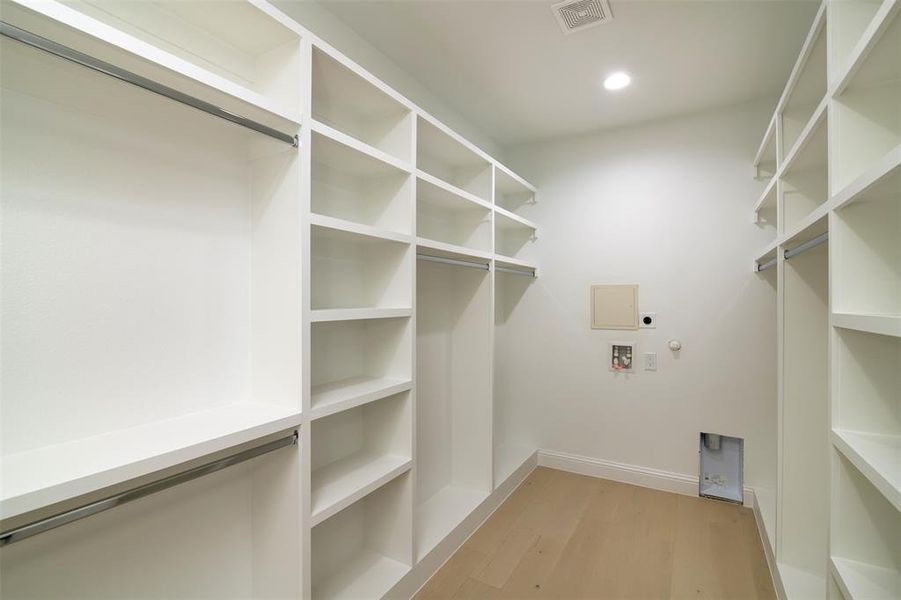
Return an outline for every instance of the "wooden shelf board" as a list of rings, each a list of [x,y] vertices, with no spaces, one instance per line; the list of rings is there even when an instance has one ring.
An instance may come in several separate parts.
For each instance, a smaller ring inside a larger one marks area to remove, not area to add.
[[[883,599],[896,598],[901,594],[901,576],[897,571],[836,557],[830,557],[830,569],[842,593],[847,600]]]
[[[3,498],[0,504],[0,518],[8,518],[152,473],[275,433],[299,426],[301,418],[299,410],[280,406],[257,403],[230,405],[115,431],[3,457],[1,465]]]
[[[772,177],[764,189],[761,195],[755,203],[753,211],[756,214],[769,207],[775,207],[777,198],[776,195],[776,191],[777,177]]]
[[[537,191],[535,187],[527,181],[502,164],[495,162],[496,171],[495,172],[495,190],[503,194],[516,194],[521,193],[534,195]]]
[[[471,210],[477,207],[484,210],[491,211],[491,204],[473,194],[455,186],[441,179],[421,170],[416,170],[418,184],[426,184],[421,188],[424,192],[423,199],[448,209]],[[417,186],[417,199],[420,199],[420,188]]]
[[[391,307],[381,308],[376,307],[372,308],[312,309],[310,318],[311,322],[330,322],[343,321],[400,318],[403,318],[412,316],[412,308],[406,307]]]
[[[772,149],[772,160],[775,166],[776,160],[776,138],[775,134],[777,118],[775,114],[771,118],[755,156],[752,164],[756,168],[762,163],[767,155],[770,154],[770,149]]]
[[[487,264],[493,256],[490,252],[478,250],[471,248],[440,242],[420,237],[417,240],[417,248],[418,252],[431,256],[461,260],[466,260],[483,263]]]
[[[829,98],[827,94],[822,98],[792,147],[787,153],[777,175],[781,178],[796,168],[808,165],[802,160],[809,150],[817,152],[819,148],[813,147],[821,143],[824,151],[827,142],[826,135],[827,108],[829,103]]]
[[[364,550],[340,570],[325,581],[317,585],[312,591],[313,600],[358,600],[362,598],[380,598],[385,594],[410,570],[409,566],[383,555],[370,551]]]
[[[339,233],[337,237],[344,235],[348,239],[352,239],[356,236],[375,241],[388,241],[408,244],[412,242],[412,235],[394,231],[387,229],[358,223],[338,218],[313,213],[309,216],[311,226]]]
[[[331,383],[314,386],[311,391],[311,421],[320,418],[346,410],[408,390],[412,389],[412,380],[386,377],[367,377],[363,376],[346,379]]]
[[[417,559],[421,560],[442,540],[455,528],[483,501],[488,497],[487,493],[457,486],[449,485],[439,491],[419,506],[417,513],[418,520],[417,533]]]
[[[492,161],[486,154],[431,116],[420,113],[417,117],[417,152],[437,158],[443,162],[458,167],[481,165],[488,166]]]
[[[311,526],[315,526],[409,470],[413,461],[407,457],[389,454],[381,454],[369,452],[360,452],[314,470],[311,479]]]
[[[892,504],[901,513],[901,437],[895,436],[872,434],[842,430],[832,430],[832,440],[834,445]]]
[[[832,318],[833,325],[845,329],[849,329],[882,335],[897,337],[901,337],[901,315],[892,315],[860,314],[841,312],[834,312]]]

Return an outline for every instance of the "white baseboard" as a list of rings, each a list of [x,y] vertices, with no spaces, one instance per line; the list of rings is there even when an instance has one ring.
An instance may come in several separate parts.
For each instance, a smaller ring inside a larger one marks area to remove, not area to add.
[[[556,469],[640,486],[690,496],[698,496],[699,479],[695,476],[644,467],[550,450],[538,450],[538,465]],[[745,486],[744,491],[744,506],[752,507],[754,494],[752,488]]]

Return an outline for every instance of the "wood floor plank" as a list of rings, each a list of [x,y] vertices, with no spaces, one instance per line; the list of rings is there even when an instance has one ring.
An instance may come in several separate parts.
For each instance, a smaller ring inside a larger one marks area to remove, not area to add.
[[[417,596],[417,600],[452,599],[526,600],[530,598],[644,600],[665,598],[774,600],[775,596],[752,511],[736,505],[679,495],[539,467],[433,577]]]

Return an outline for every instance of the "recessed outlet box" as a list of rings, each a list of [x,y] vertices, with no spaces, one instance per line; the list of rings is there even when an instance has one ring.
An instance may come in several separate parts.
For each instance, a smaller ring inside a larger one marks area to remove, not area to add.
[[[640,313],[639,324],[640,328],[656,328],[657,324],[657,317],[655,312],[646,312]]]
[[[703,497],[718,499],[741,504],[743,500],[743,439],[712,433],[700,433],[699,495]]]
[[[644,352],[644,369],[648,371],[657,371],[657,352]]]

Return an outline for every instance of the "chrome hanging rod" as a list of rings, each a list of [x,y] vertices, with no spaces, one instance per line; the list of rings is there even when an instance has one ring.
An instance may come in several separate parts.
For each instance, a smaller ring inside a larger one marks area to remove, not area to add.
[[[827,242],[828,240],[828,232],[826,232],[793,248],[784,250],[784,258],[788,259],[812,248]]]
[[[106,62],[2,21],[0,21],[0,34],[46,52],[154,93],[228,121],[297,147],[299,143],[297,136],[285,133],[222,108]]]
[[[297,444],[298,432],[294,431],[291,435],[273,441],[167,477],[120,493],[115,495],[50,516],[7,531],[0,532],[0,546],[4,546],[73,522],[184,483],[246,461],[281,448]]]
[[[530,269],[529,270],[504,267],[500,266],[495,266],[495,271],[501,272],[519,275],[536,278],[536,274],[534,270]]]
[[[421,254],[417,254],[417,259],[426,261],[458,266],[481,269],[482,270],[489,270],[489,265],[485,263],[447,258]]]
[[[757,272],[763,271],[772,267],[776,265],[777,261],[777,257],[765,262],[757,265]]]

